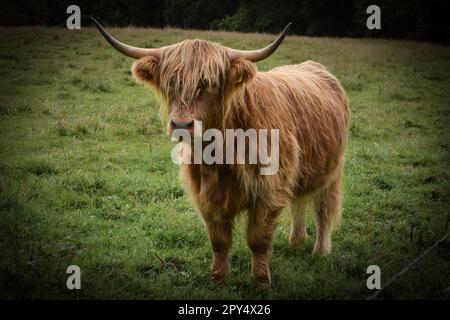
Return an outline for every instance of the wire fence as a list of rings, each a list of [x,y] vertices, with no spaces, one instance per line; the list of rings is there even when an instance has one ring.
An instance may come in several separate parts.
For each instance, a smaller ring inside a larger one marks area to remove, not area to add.
[[[425,250],[419,255],[400,271],[392,276],[382,287],[373,294],[369,296],[366,300],[373,300],[377,298],[380,293],[381,293],[395,281],[405,273],[414,265],[437,246],[448,238],[450,234],[450,231],[448,231],[448,221],[450,220],[447,220],[446,230],[446,234],[440,239],[438,240],[432,245]]]

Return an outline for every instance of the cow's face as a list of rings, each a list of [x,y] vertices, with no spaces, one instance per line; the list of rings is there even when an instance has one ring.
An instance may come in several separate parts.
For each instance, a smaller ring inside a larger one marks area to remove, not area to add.
[[[180,43],[160,48],[140,48],[131,46],[121,42],[110,35],[92,16],[91,19],[108,42],[117,50],[127,56],[137,59],[133,65],[132,70],[135,77],[152,86],[161,97],[167,107],[169,115],[168,127],[170,132],[177,128],[193,130],[195,120],[201,120],[205,129],[222,126],[227,110],[227,101],[241,88],[251,81],[256,72],[253,62],[260,61],[270,56],[278,47],[285,37],[290,24],[288,24],[278,38],[269,45],[261,49],[245,51],[237,50],[206,41],[198,40],[186,40]]]
[[[200,40],[187,40],[166,48],[159,58],[145,57],[138,60],[133,64],[133,73],[136,78],[149,84],[161,95],[168,109],[168,128],[169,134],[175,129],[184,129],[193,130],[195,121],[202,121],[204,129],[220,126],[223,122],[223,117],[226,111],[226,104],[235,92],[252,80],[256,70],[253,63],[244,59],[231,60],[226,48],[220,45]]]

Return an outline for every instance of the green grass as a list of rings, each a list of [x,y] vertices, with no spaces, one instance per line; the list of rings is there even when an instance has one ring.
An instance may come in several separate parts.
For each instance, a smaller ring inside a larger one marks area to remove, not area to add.
[[[236,229],[231,261],[232,275],[222,287],[209,284],[211,251],[205,228],[184,194],[178,179],[178,169],[170,160],[171,144],[158,117],[158,104],[150,92],[133,80],[130,71],[132,60],[116,53],[93,28],[76,31],[47,28],[0,28],[0,176],[0,298],[123,298],[127,299],[204,298],[274,298],[279,299],[364,298],[373,293],[366,288],[366,267],[372,264],[380,265],[384,282],[445,233],[449,209],[450,48],[433,44],[399,41],[289,37],[272,57],[257,64],[260,70],[311,59],[323,64],[340,79],[350,98],[352,111],[346,170],[343,225],[333,238],[334,248],[330,257],[322,258],[311,255],[315,231],[312,218],[308,218],[308,230],[311,236],[305,247],[294,252],[288,249],[289,218],[286,213],[281,219],[273,240],[274,249],[270,262],[274,286],[270,291],[258,290],[250,276],[250,254],[245,242],[245,214],[241,215]],[[448,239],[385,291],[383,298],[450,298],[450,244]],[[127,28],[110,30],[123,41],[139,46],[156,47],[191,38],[201,38],[244,49],[262,47],[274,38],[269,35]],[[67,291],[65,270],[72,263],[82,269],[82,290]]]

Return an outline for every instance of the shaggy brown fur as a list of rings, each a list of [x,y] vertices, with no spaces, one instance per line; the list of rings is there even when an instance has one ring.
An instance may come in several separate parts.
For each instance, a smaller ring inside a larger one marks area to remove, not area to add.
[[[280,67],[267,72],[257,72],[254,64],[242,59],[231,61],[226,48],[214,43],[198,40],[187,40],[166,48],[160,58],[144,57],[135,62],[132,69],[135,77],[151,85],[162,99],[163,109],[168,111],[169,119],[195,119],[203,121],[203,128],[236,129],[279,129],[279,172],[274,175],[260,175],[260,164],[244,165],[182,165],[181,173],[185,188],[205,222],[213,250],[212,279],[220,283],[229,273],[228,259],[232,243],[232,230],[236,215],[243,210],[248,212],[247,242],[252,252],[252,270],[257,282],[267,285],[271,284],[268,260],[272,237],[278,216],[285,207],[291,207],[293,217],[290,243],[294,248],[307,238],[305,223],[307,204],[313,203],[317,233],[314,252],[328,254],[331,249],[331,231],[340,219],[345,144],[347,139],[349,109],[348,98],[337,80],[319,63],[308,61],[300,64]]]

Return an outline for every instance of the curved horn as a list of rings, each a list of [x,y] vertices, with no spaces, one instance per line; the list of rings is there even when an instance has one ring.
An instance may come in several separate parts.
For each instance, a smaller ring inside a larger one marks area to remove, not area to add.
[[[106,31],[104,27],[95,19],[93,17],[89,17],[94,23],[105,39],[117,50],[126,56],[131,57],[137,59],[141,58],[145,56],[153,56],[159,58],[161,54],[161,48],[142,48],[130,46],[121,42],[116,39]]]
[[[275,52],[284,39],[291,24],[292,23],[288,23],[288,24],[281,33],[276,40],[266,47],[258,50],[248,50],[250,51],[241,50],[229,49],[229,54],[232,61],[237,60],[235,59],[243,58],[248,60],[254,62],[260,61],[268,57]]]

